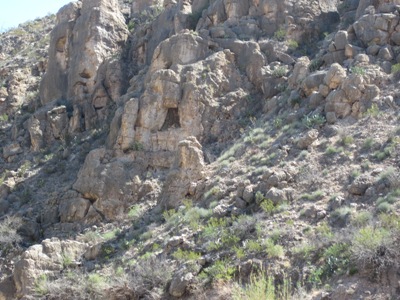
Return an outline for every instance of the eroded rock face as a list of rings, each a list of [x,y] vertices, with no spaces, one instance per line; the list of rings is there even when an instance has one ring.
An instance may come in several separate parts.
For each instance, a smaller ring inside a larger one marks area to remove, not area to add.
[[[86,199],[88,199],[93,203],[93,207],[107,219],[112,220],[121,215],[129,204],[137,200],[137,193],[140,183],[134,182],[134,177],[144,171],[144,166],[137,161],[135,161],[130,158],[113,159],[109,152],[103,148],[91,151],[87,156],[85,162],[78,174],[78,178],[72,187],[77,191]],[[79,217],[75,213],[65,219]]]
[[[174,207],[178,206],[185,196],[191,192],[198,181],[202,179],[205,165],[201,144],[197,141],[195,137],[189,137],[178,144],[178,149],[174,165],[167,177],[163,190],[161,204],[166,207]]]
[[[43,104],[59,99],[64,99],[74,106],[74,110],[80,112],[74,114],[84,118],[83,122],[71,121],[71,131],[90,129],[96,108],[103,108],[104,102],[98,92],[93,99],[95,88],[95,82],[98,70],[103,61],[118,52],[127,37],[127,31],[124,19],[119,10],[118,2],[114,0],[88,0],[81,2],[73,2],[63,7],[57,15],[57,24],[51,35],[51,46],[49,52],[49,67],[42,81],[40,90],[41,100]],[[115,93],[111,92],[112,99]],[[93,100],[95,108],[91,105]],[[103,88],[107,90],[107,85]]]
[[[181,43],[186,42],[193,46],[183,47],[182,57],[173,55],[170,66],[163,57],[169,57],[171,54],[162,54],[156,56],[148,74],[148,81],[145,91],[139,101],[139,107],[135,130],[131,117],[122,118],[119,143],[124,148],[133,143],[139,143],[146,151],[177,151],[178,142],[190,136],[194,136],[201,141],[207,138],[223,138],[225,134],[230,134],[223,129],[232,126],[233,133],[238,124],[233,121],[234,116],[240,114],[240,103],[246,100],[246,92],[238,88],[244,80],[235,66],[234,56],[232,52],[228,50],[220,51],[211,55],[202,61],[194,62],[205,56],[207,52],[207,45],[198,42],[196,37],[191,37],[187,34],[183,34]],[[128,101],[124,110],[131,110],[130,106],[136,105]],[[170,52],[169,48],[161,46],[160,52]],[[135,141],[130,139],[134,132]],[[165,43],[170,44],[172,39]],[[205,114],[209,117],[204,118]]]
[[[272,35],[281,27],[286,27],[288,36],[296,41],[308,35],[318,27],[323,32],[332,30],[328,27],[339,21],[339,17],[336,12],[336,7],[337,1],[318,0],[312,7],[308,1],[297,1],[287,0],[283,1],[277,0],[266,0],[256,1],[246,0],[242,1],[230,0],[219,0],[212,3],[208,9],[205,17],[199,21],[198,28],[208,28],[223,23],[228,27],[236,34],[245,36],[248,34],[256,36],[262,32]],[[248,16],[251,17],[250,23]],[[330,22],[325,22],[329,19]]]
[[[13,275],[18,297],[26,295],[32,295],[34,292],[35,284],[41,275],[45,275],[50,276],[58,273],[64,268],[63,263],[66,256],[69,260],[74,263],[80,260],[86,249],[86,244],[75,241],[68,240],[62,241],[56,238],[44,240],[41,244],[39,244],[32,246],[22,254],[21,259],[16,263]]]

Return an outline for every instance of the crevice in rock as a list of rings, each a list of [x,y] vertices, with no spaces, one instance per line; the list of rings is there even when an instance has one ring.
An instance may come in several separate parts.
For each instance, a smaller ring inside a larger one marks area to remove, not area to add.
[[[161,129],[161,131],[165,131],[171,128],[179,128],[181,127],[180,123],[179,114],[178,108],[169,108],[167,114],[165,121]]]

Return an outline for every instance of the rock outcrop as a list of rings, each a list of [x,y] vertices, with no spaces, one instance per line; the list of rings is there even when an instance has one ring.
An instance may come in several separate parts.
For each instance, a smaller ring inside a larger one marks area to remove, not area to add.
[[[33,294],[37,283],[41,276],[54,276],[61,272],[66,266],[66,261],[69,264],[78,264],[86,249],[86,245],[75,241],[64,241],[54,238],[55,239],[45,240],[40,244],[33,246],[23,253],[20,260],[16,264],[14,274],[14,280],[18,297],[20,297]]]
[[[54,101],[61,100],[74,110],[70,123],[69,132],[92,129],[96,118],[96,111],[100,110],[116,98],[123,92],[121,88],[116,87],[110,84],[111,75],[106,78],[101,78],[102,73],[98,74],[99,68],[105,61],[120,52],[127,38],[128,33],[124,18],[119,9],[118,2],[113,0],[90,0],[92,1],[73,2],[63,7],[57,15],[57,24],[51,35],[51,46],[49,50],[49,66],[42,80],[40,92],[42,105]],[[116,67],[112,64],[107,66],[114,72]],[[96,81],[104,85],[101,90]]]
[[[177,207],[185,197],[187,195],[194,194],[196,188],[197,182],[203,178],[205,164],[201,144],[197,141],[195,137],[188,137],[188,138],[180,142],[179,141],[177,154],[175,162],[166,179],[162,195],[161,205],[167,208],[172,207]]]

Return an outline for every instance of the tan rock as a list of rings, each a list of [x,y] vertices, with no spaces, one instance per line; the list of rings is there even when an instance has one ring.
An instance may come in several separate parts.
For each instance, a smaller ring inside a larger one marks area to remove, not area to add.
[[[340,64],[336,63],[335,63],[330,66],[330,67],[324,79],[324,83],[331,89],[335,89],[340,86],[346,77],[347,75],[346,71]]]
[[[306,149],[316,140],[317,140],[319,134],[317,130],[316,129],[312,129],[307,132],[301,137],[299,139],[297,143],[297,146],[301,149]]]
[[[41,275],[56,275],[64,268],[63,264],[66,256],[72,262],[78,261],[82,256],[87,246],[84,244],[76,241],[66,240],[62,241],[56,238],[44,240],[41,244],[39,244],[32,246],[22,254],[20,260],[16,263],[13,275],[18,298],[25,296],[32,295],[34,292],[36,282]]]
[[[192,182],[197,182],[203,177],[204,167],[205,167],[204,158],[201,145],[195,137],[189,137],[179,143],[175,163],[167,177],[162,194],[162,198],[161,202],[164,207],[175,207],[179,205],[189,191]]]
[[[113,220],[122,214],[129,205],[138,200],[135,193],[139,188],[132,179],[137,175],[142,173],[145,167],[139,160],[135,161],[132,158],[126,157],[117,158],[110,161],[107,157],[111,157],[110,152],[103,148],[92,151],[88,154],[83,165],[78,174],[77,179],[72,188],[82,194],[85,199],[90,199],[93,204],[94,210],[89,209],[88,214],[90,213],[90,219],[97,219],[95,211],[97,211],[104,215],[108,220]]]
[[[138,99],[132,98],[125,105],[122,115],[120,128],[117,139],[117,145],[120,149],[124,151],[130,149],[134,149],[135,129],[139,107],[139,103]]]

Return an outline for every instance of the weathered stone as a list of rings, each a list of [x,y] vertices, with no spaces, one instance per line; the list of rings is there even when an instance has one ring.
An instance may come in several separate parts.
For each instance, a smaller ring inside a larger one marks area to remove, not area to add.
[[[268,199],[272,200],[274,203],[275,204],[279,204],[283,202],[288,201],[285,191],[279,189],[274,187],[273,187],[266,193],[265,197]]]
[[[243,191],[243,196],[242,196],[244,200],[248,203],[252,203],[254,200],[254,196],[253,187],[251,186],[246,186]]]
[[[205,163],[201,145],[195,137],[188,137],[187,139],[180,142],[179,144],[175,162],[167,177],[164,185],[162,203],[165,207],[175,207],[181,203],[190,188],[191,182],[195,182],[201,179],[203,175]]]
[[[297,146],[301,149],[306,149],[316,140],[317,140],[319,134],[317,130],[316,129],[312,129],[307,132],[301,137],[299,139],[297,143]]]
[[[122,113],[120,129],[115,146],[120,147],[124,151],[130,149],[135,149],[135,128],[139,107],[139,103],[138,99],[133,98],[128,101],[125,105],[123,113]]]
[[[326,119],[329,124],[334,124],[337,120],[337,118],[335,112],[327,112],[326,115]]]
[[[51,34],[51,47],[49,51],[49,66],[43,78],[40,89],[41,100],[43,104],[59,99],[65,99],[74,104],[79,104],[73,108],[80,111],[80,115],[83,116],[86,129],[91,127],[95,113],[90,105],[91,98],[95,90],[95,84],[97,72],[103,61],[119,49],[127,38],[128,33],[124,18],[119,10],[119,6],[116,0],[89,0],[82,2],[74,2],[62,8],[57,15],[57,24]],[[71,126],[71,130],[83,129],[80,125],[75,123],[75,126]],[[111,96],[115,92],[110,92]],[[99,103],[95,101],[95,106]]]
[[[314,92],[319,90],[319,86],[324,83],[324,79],[326,75],[326,71],[318,71],[311,74],[305,78],[302,85],[302,89],[306,95],[307,96],[309,96]]]
[[[72,198],[74,199],[69,199],[61,202],[59,208],[60,218],[61,222],[78,222],[83,220],[87,213],[91,204],[89,200],[81,198]]]
[[[108,219],[113,219],[122,214],[129,204],[138,200],[134,195],[139,186],[135,184],[132,178],[144,171],[144,167],[140,161],[133,161],[127,158],[123,159],[118,159],[108,162],[106,158],[108,152],[103,147],[92,151],[88,154],[82,167],[78,174],[77,179],[73,186],[75,190],[82,194],[84,198],[91,200],[95,209],[100,212]]]
[[[341,31],[343,30],[339,31],[338,31],[335,36],[335,40],[334,41],[336,50],[344,50],[346,46],[348,43],[348,35],[347,31]]]
[[[378,53],[378,58],[380,58],[384,60],[389,61],[393,60],[393,53],[391,49],[387,46],[386,46],[382,48],[381,48]]]
[[[55,108],[48,112],[47,113],[47,119],[51,127],[52,134],[55,139],[59,139],[64,138],[68,128],[68,118],[67,111],[65,106],[60,106]]]
[[[309,70],[310,61],[308,57],[300,57],[297,61],[294,67],[293,71],[291,75],[288,79],[288,83],[290,88],[294,89],[300,86],[305,78],[309,75],[310,71]]]
[[[171,283],[169,287],[169,294],[174,297],[182,297],[185,292],[187,288],[189,283],[193,280],[194,276],[192,273],[188,272],[187,273],[183,272],[177,272],[173,277]]]
[[[29,119],[28,124],[28,129],[30,136],[31,144],[33,152],[34,151],[39,151],[42,147],[44,143],[43,136],[43,132],[40,125],[40,121],[34,116],[33,116]]]
[[[3,157],[6,159],[10,157],[11,156],[19,154],[23,152],[23,150],[20,145],[19,143],[13,143],[3,147]]]
[[[323,103],[324,99],[323,95],[320,93],[316,91],[314,91],[310,96],[310,106],[311,108],[315,108],[319,106],[319,105]]]
[[[331,89],[335,89],[341,85],[343,81],[346,77],[347,76],[346,71],[342,66],[337,63],[333,63],[330,67],[324,79],[324,83]]]
[[[53,276],[59,273],[63,268],[63,256],[75,261],[79,259],[83,254],[86,248],[85,244],[69,240],[61,241],[56,238],[43,240],[42,243],[32,246],[22,254],[20,260],[16,263],[13,275],[18,297],[22,297],[28,295],[32,295],[39,276],[44,274]]]
[[[372,177],[368,175],[362,175],[358,177],[357,177],[349,187],[349,192],[354,195],[363,195],[368,188],[369,187],[372,185],[373,181],[373,177]]]

